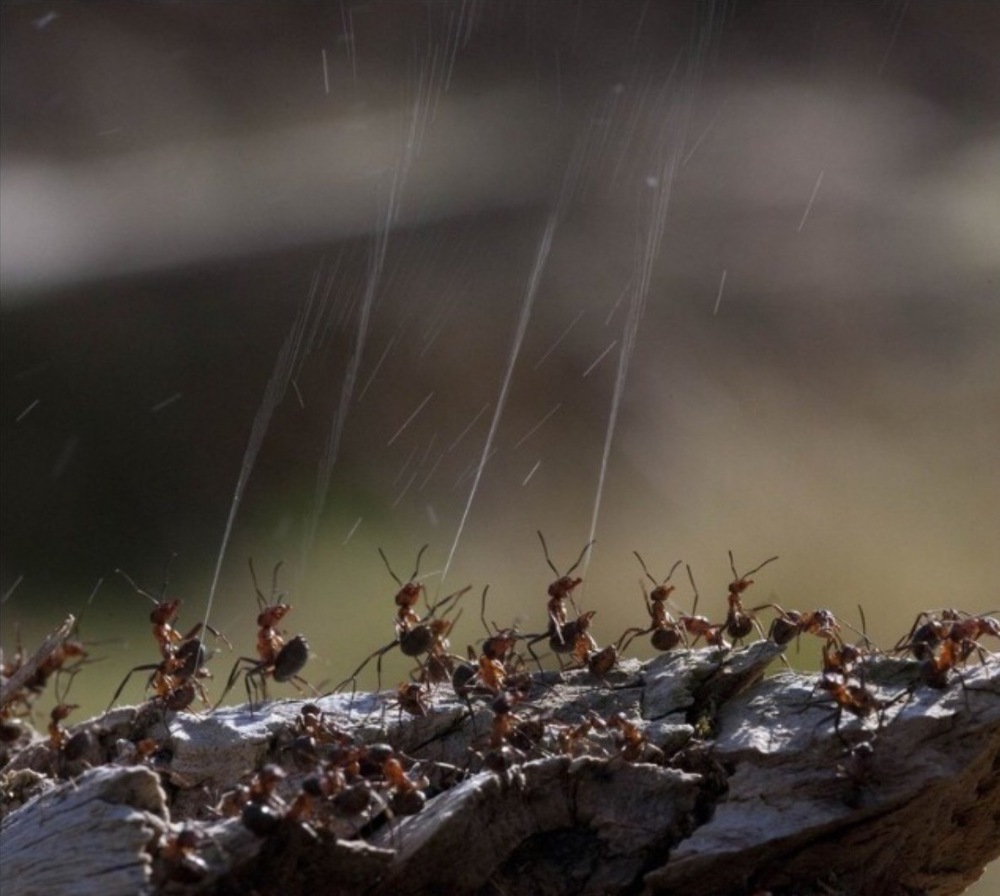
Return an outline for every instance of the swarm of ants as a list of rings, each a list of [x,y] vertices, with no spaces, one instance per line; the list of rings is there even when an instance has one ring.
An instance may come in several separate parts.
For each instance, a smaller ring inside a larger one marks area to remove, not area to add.
[[[981,641],[1000,637],[1000,621],[993,614],[973,615],[953,608],[922,612],[889,652],[916,664],[911,684],[888,696],[869,681],[870,660],[882,653],[867,636],[863,611],[859,642],[847,642],[843,625],[828,609],[787,610],[773,601],[749,608],[742,603],[755,575],[779,558],[772,556],[741,574],[730,551],[725,615],[715,621],[698,613],[699,596],[691,566],[684,565],[693,595],[690,614],[675,602],[672,579],[683,561],[674,562],[665,578],[657,580],[637,551],[644,617],[602,647],[593,626],[597,610],[578,607],[574,596],[583,579],[574,575],[594,543],[588,543],[565,572],[552,561],[544,536],[537,532],[544,560],[555,577],[545,591],[545,626],[537,633],[487,622],[488,586],[482,590],[479,616],[485,635],[459,655],[449,644],[470,585],[431,602],[419,576],[426,545],[420,549],[408,580],[399,579],[381,548],[378,553],[396,586],[391,640],[372,651],[326,696],[302,676],[310,655],[305,636],[280,628],[292,609],[277,588],[280,563],[274,566],[269,597],[260,589],[252,561],[249,567],[258,605],[255,654],[237,656],[213,707],[206,691],[210,653],[201,636],[206,632],[230,650],[228,637],[204,622],[179,630],[180,600],[146,592],[123,572],[127,584],[154,604],[149,618],[157,657],[128,671],[110,699],[109,713],[135,673],[145,673],[147,700],[138,712],[157,717],[169,734],[169,720],[181,712],[215,712],[242,679],[250,715],[268,699],[267,684],[289,684],[315,702],[304,703],[287,734],[278,760],[248,771],[243,783],[220,795],[209,813],[218,818],[237,817],[254,836],[267,837],[290,826],[310,837],[362,838],[398,818],[419,813],[433,796],[466,777],[481,772],[506,775],[531,758],[588,754],[616,761],[684,765],[684,758],[651,741],[641,719],[589,710],[574,718],[554,718],[534,708],[537,698],[567,674],[588,677],[594,687],[609,688],[611,675],[638,639],[646,638],[653,651],[664,653],[705,645],[720,664],[753,633],[783,648],[805,635],[821,641],[821,668],[809,702],[828,706],[845,754],[837,773],[849,783],[849,804],[865,784],[877,738],[894,705],[913,697],[919,688],[947,689],[969,661],[996,661]],[[20,645],[2,667],[5,695],[0,714],[0,760],[6,765],[40,696],[53,681],[56,700],[46,727],[52,771],[60,778],[80,772],[94,752],[93,730],[70,733],[63,724],[77,706],[68,702],[69,687],[89,659],[85,645],[74,636],[64,639],[25,675],[28,659]],[[387,709],[414,718],[429,716],[442,689],[466,707],[459,723],[472,728],[471,747],[463,765],[415,760],[397,746],[346,731],[319,704],[322,697],[350,691],[350,717],[359,676],[374,660],[384,729]],[[157,860],[165,880],[197,881],[207,874],[198,834],[186,828],[157,845]],[[170,745],[135,724],[135,736],[117,744],[118,761],[143,762],[159,770]],[[407,679],[382,691],[383,658],[396,649],[415,664]],[[861,719],[861,738],[845,734],[845,720]],[[766,630],[760,614],[772,614]]]

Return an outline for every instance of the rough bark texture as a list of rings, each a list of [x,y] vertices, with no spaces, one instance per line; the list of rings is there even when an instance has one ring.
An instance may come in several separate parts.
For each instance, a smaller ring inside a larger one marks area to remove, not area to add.
[[[293,804],[308,771],[292,749],[303,704],[285,701],[198,715],[164,713],[154,705],[119,710],[75,729],[91,732],[88,755],[70,760],[42,740],[18,749],[3,773],[3,896],[48,892],[150,893],[154,892],[408,894],[571,894],[642,893],[959,894],[1000,851],[1000,663],[994,659],[953,674],[947,689],[931,689],[921,682],[916,661],[876,657],[865,662],[865,684],[882,700],[882,712],[836,718],[832,701],[817,687],[817,676],[786,672],[763,678],[781,648],[761,642],[723,655],[714,649],[672,651],[644,664],[626,660],[601,681],[585,670],[536,676],[529,697],[514,707],[512,719],[544,733],[541,741],[523,744],[527,758],[497,772],[483,770],[494,713],[482,697],[467,703],[442,686],[427,700],[427,715],[414,717],[400,711],[394,695],[335,695],[318,700],[327,726],[368,742],[387,741],[405,758],[411,775],[429,778],[427,805],[417,815],[389,817],[387,789],[357,816],[315,811],[304,821],[283,817],[265,837],[252,833],[239,818],[213,811],[224,794],[269,761],[285,767],[281,807]],[[627,756],[620,733],[602,725],[617,712],[640,724],[647,741]],[[170,847],[182,827],[197,832],[197,848],[186,855]],[[142,738],[155,738],[155,751],[143,753]]]

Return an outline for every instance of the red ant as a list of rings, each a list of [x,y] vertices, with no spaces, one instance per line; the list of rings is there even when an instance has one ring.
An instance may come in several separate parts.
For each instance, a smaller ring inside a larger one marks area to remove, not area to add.
[[[894,648],[898,651],[910,651],[917,660],[932,660],[939,645],[946,640],[956,642],[960,647],[956,656],[958,661],[965,661],[974,650],[979,653],[981,659],[985,659],[985,651],[977,641],[985,635],[1000,638],[1000,621],[988,614],[976,616],[951,609],[941,610],[939,619],[926,610],[918,615],[911,630]]]
[[[638,552],[633,551],[646,575],[655,587],[647,594],[645,587],[640,583],[646,608],[651,620],[650,626],[646,628],[633,627],[626,630],[619,639],[616,650],[621,654],[635,637],[651,633],[650,643],[656,650],[667,651],[679,646],[685,640],[683,627],[676,623],[666,608],[666,602],[676,587],[667,585],[676,569],[683,562],[679,560],[672,566],[668,576],[659,584],[650,573]]]
[[[542,545],[545,558],[550,568],[558,578],[548,586],[547,592],[550,599],[547,605],[548,627],[547,634],[551,637],[557,634],[562,626],[567,622],[565,603],[567,599],[572,602],[571,592],[582,583],[582,578],[572,578],[571,575],[583,560],[589,550],[593,546],[594,541],[588,542],[584,547],[578,559],[566,572],[561,574],[551,560],[544,537],[539,529],[538,535]]]
[[[636,723],[629,720],[620,712],[610,717],[607,721],[608,726],[615,729],[620,746],[620,754],[627,762],[661,762],[664,757],[663,751],[650,742],[647,737]]]
[[[778,614],[773,621],[768,632],[768,637],[778,645],[785,645],[804,633],[812,634],[841,644],[840,625],[832,612],[826,609],[821,609],[810,612],[801,612],[796,610],[786,611],[776,603],[768,603],[752,608],[754,613],[767,608],[774,608]]]
[[[139,671],[151,671],[146,688],[154,690],[156,698],[165,709],[177,712],[186,710],[198,695],[208,705],[207,696],[199,680],[211,676],[205,666],[206,652],[203,643],[196,637],[183,642],[158,664],[144,664],[133,667],[125,676],[112,697],[106,712],[115,704],[133,674]]]
[[[774,556],[766,560],[755,568],[742,575],[737,574],[732,551],[728,551],[734,580],[728,585],[728,611],[724,625],[724,629],[734,643],[740,642],[750,634],[755,626],[763,640],[765,636],[762,629],[752,612],[745,611],[742,604],[741,597],[743,592],[755,582],[747,577],[754,574],[768,564],[779,558]]]
[[[166,600],[164,596],[168,585],[167,573],[164,574],[164,582],[159,599],[143,589],[123,570],[117,568],[116,573],[122,576],[138,594],[149,599],[154,605],[149,618],[152,625],[152,634],[158,645],[163,659],[171,658],[183,643],[191,641],[205,628],[232,649],[232,646],[223,635],[205,622],[198,622],[186,635],[182,635],[172,626],[176,621],[182,601],[177,599]]]
[[[699,596],[691,568],[686,563],[686,568],[691,585],[694,592],[694,601],[691,615],[682,615],[678,617],[678,623],[688,635],[692,636],[691,646],[695,645],[700,638],[704,637],[709,646],[717,647],[725,651],[729,650],[730,646],[723,635],[725,625],[714,624],[706,617],[696,615]]]
[[[333,690],[338,691],[349,683],[356,683],[358,676],[372,659],[377,659],[377,689],[381,690],[382,657],[397,645],[405,656],[418,657],[428,654],[428,661],[420,666],[421,676],[426,680],[442,680],[452,673],[454,662],[446,650],[446,639],[457,619],[434,618],[437,611],[443,608],[447,609],[472,588],[467,586],[427,606],[427,615],[418,618],[413,608],[424,588],[413,581],[419,571],[419,561],[427,546],[418,551],[417,566],[410,581],[404,584],[391,569],[383,551],[379,551],[390,573],[400,587],[395,599],[398,609],[396,614],[394,639],[365,658],[353,672]]]
[[[160,867],[157,875],[163,883],[196,884],[203,880],[211,870],[206,861],[196,854],[199,848],[199,834],[192,828],[184,827],[177,833],[166,837],[161,841],[156,853],[156,861]]]
[[[576,562],[564,573],[560,573],[551,560],[543,534],[539,529],[537,533],[541,542],[546,562],[557,578],[548,586],[547,593],[549,597],[547,604],[547,627],[544,633],[528,636],[527,648],[541,670],[541,662],[532,649],[535,644],[548,637],[552,649],[557,653],[576,653],[578,638],[585,634],[592,614],[579,614],[574,604],[574,609],[578,614],[577,620],[569,621],[566,610],[566,600],[572,601],[572,591],[582,583],[582,577],[573,578],[572,574],[580,564],[595,541],[590,541],[585,545]],[[586,635],[595,650],[597,646],[590,636]]]
[[[291,609],[291,605],[275,600],[281,596],[277,591],[277,578],[282,562],[276,564],[272,576],[271,604],[264,596],[259,587],[251,558],[249,566],[259,604],[257,646],[258,658],[240,657],[235,662],[222,694],[215,708],[220,705],[234,685],[239,675],[243,673],[251,714],[253,710],[253,692],[259,691],[262,697],[266,700],[266,681],[269,676],[276,682],[292,682],[296,687],[300,684],[308,687],[308,683],[298,674],[307,662],[309,655],[308,643],[303,635],[297,635],[286,643],[276,626]],[[252,691],[252,680],[259,680],[259,687],[255,684]]]

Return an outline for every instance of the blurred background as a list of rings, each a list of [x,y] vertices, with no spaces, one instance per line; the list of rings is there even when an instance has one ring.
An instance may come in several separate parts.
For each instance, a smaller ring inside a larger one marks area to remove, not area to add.
[[[472,584],[452,645],[459,651],[482,635],[478,594],[489,583],[488,620],[541,630],[549,571],[535,531],[541,529],[561,570],[595,537],[580,593],[602,644],[645,620],[636,550],[659,579],[680,557],[692,565],[701,595],[699,611],[722,618],[731,549],[740,573],[773,555],[746,602],[829,608],[859,626],[858,603],[878,644],[893,645],[922,608],[992,610],[1000,529],[1000,347],[1000,7],[985,3],[451,2],[3,4],[0,211],[3,646],[32,645],[72,611],[97,661],[72,686],[80,716],[102,710],[128,668],[157,658],[146,620],[150,606],[115,570],[158,595],[169,562],[169,593],[183,598],[182,630],[207,612],[243,655],[253,655],[257,606],[246,560],[252,555],[266,593],[275,563],[294,609],[285,622],[313,645],[308,681],[329,688],[392,635],[394,584],[376,551],[381,546],[404,580],[426,542],[421,574],[431,597]],[[409,665],[393,657],[384,685],[403,679]],[[223,650],[213,669],[224,680],[234,658]],[[682,574],[676,597],[687,609],[693,596]],[[122,699],[143,697],[139,675]],[[805,643],[794,665],[816,661]]]

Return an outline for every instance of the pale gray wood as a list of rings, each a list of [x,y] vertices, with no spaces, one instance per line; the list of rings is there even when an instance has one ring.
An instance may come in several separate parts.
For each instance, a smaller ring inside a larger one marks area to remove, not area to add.
[[[175,792],[169,810],[174,832],[185,821],[201,833],[200,855],[209,868],[200,886],[218,892],[385,894],[454,893],[640,893],[743,894],[758,891],[854,894],[958,894],[1000,850],[1000,661],[968,667],[942,691],[920,684],[917,662],[878,657],[866,664],[866,682],[886,704],[884,719],[844,716],[835,732],[832,701],[816,688],[817,676],[785,672],[764,679],[764,671],[782,651],[771,642],[761,642],[723,656],[716,650],[676,650],[643,664],[626,659],[602,681],[582,671],[537,676],[530,700],[514,707],[518,717],[543,719],[551,731],[567,730],[593,711],[603,720],[618,712],[643,724],[646,735],[672,762],[627,762],[610,732],[596,732],[576,745],[579,755],[555,755],[551,733],[548,754],[496,774],[480,770],[492,719],[487,700],[475,700],[473,719],[467,703],[439,687],[424,718],[401,714],[393,694],[330,695],[317,701],[331,723],[368,741],[383,740],[427,764],[420,769],[438,785],[448,783],[448,768],[471,768],[473,773],[430,800],[422,812],[382,827],[367,842],[348,840],[359,822],[311,831],[291,822],[269,838],[255,837],[236,818],[210,818],[219,796],[266,761],[280,762],[289,773],[284,796],[292,800],[303,778],[288,750],[302,701],[276,701],[250,712],[245,705],[204,715],[170,714],[168,734],[162,713],[151,706],[121,710],[73,730],[92,730],[93,750],[79,765],[118,762],[99,771],[112,776],[153,773],[135,766],[133,740],[153,735],[171,749],[154,767]],[[25,747],[4,772],[7,776],[35,769],[49,779],[79,770],[55,761],[45,743]],[[185,890],[139,855],[122,866],[139,870],[166,893]],[[39,831],[40,800],[20,806],[4,822],[4,832],[26,824]],[[846,746],[866,742],[874,748],[868,760],[852,756]],[[30,867],[47,867],[64,860],[37,852]],[[57,785],[59,794],[81,787],[91,773]]]

